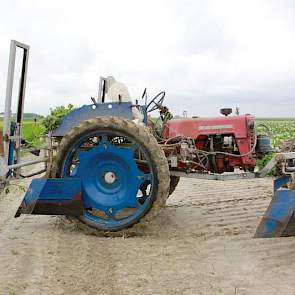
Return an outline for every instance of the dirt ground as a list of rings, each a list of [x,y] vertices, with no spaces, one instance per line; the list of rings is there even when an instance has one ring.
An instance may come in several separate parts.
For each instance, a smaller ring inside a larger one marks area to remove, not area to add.
[[[272,179],[223,182],[183,179],[160,216],[144,230],[142,236],[127,238],[109,238],[86,235],[57,217],[24,215],[14,220],[14,214],[24,194],[16,186],[10,194],[0,196],[0,294],[167,294],[291,294],[295,294],[294,272],[295,266],[295,238],[253,239],[256,227],[269,202],[272,189]]]

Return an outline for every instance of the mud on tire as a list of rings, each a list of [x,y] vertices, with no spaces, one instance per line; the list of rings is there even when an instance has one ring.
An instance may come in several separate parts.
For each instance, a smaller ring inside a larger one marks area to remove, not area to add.
[[[90,234],[109,236],[135,235],[140,233],[144,225],[152,221],[158,214],[165,205],[168,196],[170,185],[169,169],[167,160],[163,151],[152,134],[145,127],[137,125],[131,121],[126,119],[115,117],[96,117],[82,122],[71,130],[67,135],[65,135],[59,145],[55,159],[53,160],[51,178],[58,178],[62,177],[63,163],[68,152],[72,147],[74,142],[82,135],[88,132],[105,129],[114,130],[123,134],[127,134],[131,138],[147,151],[151,160],[154,171],[155,183],[155,187],[152,205],[146,213],[138,220],[137,220],[127,228],[114,231],[102,231],[97,228],[90,226],[85,221],[82,216],[78,218],[70,217],[68,218],[72,221],[81,229]],[[174,190],[178,182],[174,186]]]
[[[170,185],[169,192],[169,196],[174,192],[180,180],[180,177],[174,176],[170,176]]]

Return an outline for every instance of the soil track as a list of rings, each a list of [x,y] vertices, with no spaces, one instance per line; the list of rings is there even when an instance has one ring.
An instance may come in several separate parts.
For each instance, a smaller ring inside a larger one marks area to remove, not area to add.
[[[129,238],[109,238],[85,235],[70,224],[57,217],[24,215],[17,219],[12,218],[22,198],[22,192],[15,188],[13,192],[0,196],[0,294],[224,294],[295,294],[294,277],[295,255],[295,238],[263,239],[252,239],[253,235],[261,217],[269,202],[272,188],[272,179],[221,182],[183,179],[169,200],[167,206],[158,218],[140,236]]]

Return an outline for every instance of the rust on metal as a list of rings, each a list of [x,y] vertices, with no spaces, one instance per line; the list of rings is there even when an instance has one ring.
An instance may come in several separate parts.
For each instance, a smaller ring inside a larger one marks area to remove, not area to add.
[[[25,214],[30,214],[53,215],[59,215],[74,216],[78,216],[83,215],[83,207],[82,192],[77,193],[73,199],[69,200],[46,200],[38,199],[36,202],[28,204],[28,205],[23,201],[21,205],[16,212],[15,217],[19,217],[22,213]]]
[[[4,155],[4,146],[3,133],[4,132],[0,131],[0,157],[3,157]]]
[[[4,144],[3,137],[3,133],[4,132],[0,131],[0,156],[4,156]]]
[[[258,227],[254,236],[256,238],[280,237],[282,237],[289,223],[293,213],[293,211],[290,211],[290,212],[280,219],[273,219],[267,216],[264,216],[261,221],[261,222]],[[273,230],[268,230],[270,229],[264,225],[267,223],[271,223],[274,228]]]

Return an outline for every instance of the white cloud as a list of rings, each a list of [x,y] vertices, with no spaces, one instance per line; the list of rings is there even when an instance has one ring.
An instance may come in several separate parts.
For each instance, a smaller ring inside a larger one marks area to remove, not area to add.
[[[167,93],[167,103],[175,112],[181,113],[184,108],[192,114],[205,115],[217,114],[219,107],[240,105],[243,112],[250,112],[259,116],[294,116],[295,76],[295,23],[294,18],[295,6],[292,1],[225,1],[158,1],[154,0],[146,1],[125,0],[119,1],[53,1],[13,0],[1,1],[0,20],[0,96],[4,97],[10,38],[31,44],[27,90],[26,111],[42,113],[47,113],[50,107],[71,102],[78,106],[90,102],[89,98],[96,95],[99,75],[112,75],[128,85],[133,98],[139,98],[144,87],[148,87],[150,96],[164,89]],[[4,108],[4,101],[0,100],[0,109]]]

